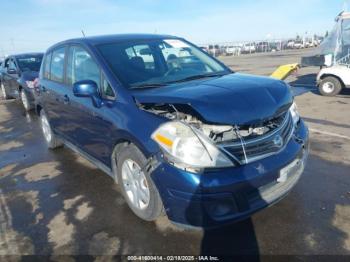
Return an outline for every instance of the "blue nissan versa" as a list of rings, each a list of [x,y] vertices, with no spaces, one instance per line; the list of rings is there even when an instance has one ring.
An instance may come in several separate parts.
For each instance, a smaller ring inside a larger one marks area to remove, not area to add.
[[[131,34],[82,38],[60,42],[47,50],[41,67],[36,110],[40,115],[43,133],[50,149],[64,144],[82,155],[104,171],[120,184],[124,196],[131,210],[142,219],[150,221],[165,213],[172,222],[203,227],[214,227],[242,219],[267,206],[276,202],[285,196],[297,182],[303,171],[308,152],[308,129],[299,116],[289,87],[286,83],[269,78],[235,73],[199,48],[181,38],[164,35],[137,35]]]

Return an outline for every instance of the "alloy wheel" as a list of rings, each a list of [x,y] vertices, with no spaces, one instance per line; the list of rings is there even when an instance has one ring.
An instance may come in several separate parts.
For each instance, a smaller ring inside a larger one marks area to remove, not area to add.
[[[140,210],[144,210],[148,207],[150,200],[150,192],[146,177],[144,173],[136,162],[130,159],[126,159],[122,165],[122,180],[125,191],[128,198],[131,204],[136,208]]]

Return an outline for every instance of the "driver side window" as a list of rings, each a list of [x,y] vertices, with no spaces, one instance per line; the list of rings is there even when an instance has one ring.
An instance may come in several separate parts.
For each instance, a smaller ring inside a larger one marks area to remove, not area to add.
[[[68,85],[72,86],[76,82],[83,80],[90,80],[95,81],[98,87],[100,88],[101,78],[100,69],[98,65],[94,61],[88,52],[83,48],[79,46],[71,46],[69,50],[67,68],[66,77]]]

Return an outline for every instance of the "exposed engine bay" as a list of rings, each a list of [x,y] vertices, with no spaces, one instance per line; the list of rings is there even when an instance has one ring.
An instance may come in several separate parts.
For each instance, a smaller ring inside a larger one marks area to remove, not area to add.
[[[157,104],[139,104],[139,107],[144,110],[160,116],[166,117],[171,120],[180,120],[200,130],[215,143],[228,142],[239,140],[243,138],[244,140],[251,139],[267,134],[280,126],[285,118],[285,113],[280,114],[272,118],[253,125],[240,126],[208,124],[203,121],[198,113],[193,110],[190,105]]]

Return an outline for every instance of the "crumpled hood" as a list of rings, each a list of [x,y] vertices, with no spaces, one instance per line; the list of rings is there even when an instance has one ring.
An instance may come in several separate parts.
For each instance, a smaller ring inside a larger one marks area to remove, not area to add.
[[[131,90],[132,94],[139,103],[150,104],[154,103],[159,104],[169,104],[178,105],[185,104],[191,106],[203,119],[209,123],[237,125],[257,123],[270,118],[284,111],[286,111],[293,101],[293,97],[288,87],[284,82],[267,77],[262,77],[236,73],[223,76],[222,77],[205,79],[157,88],[136,90]]]

